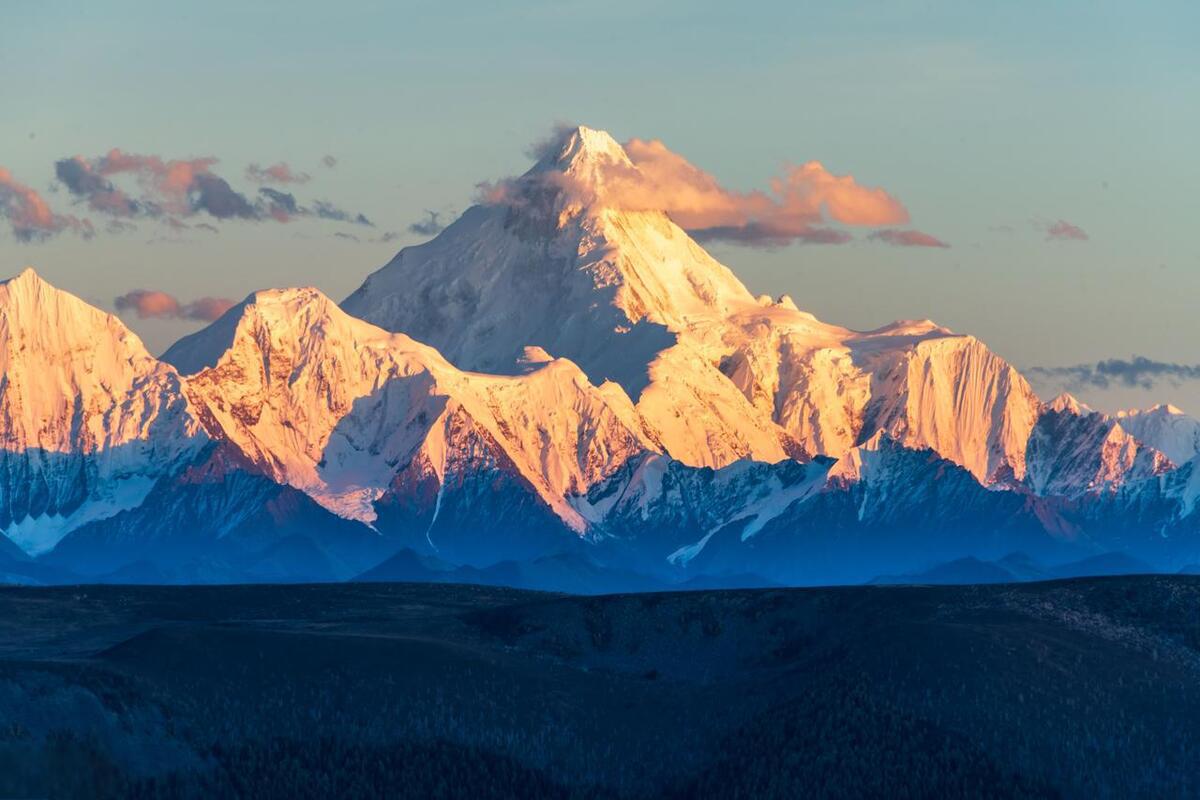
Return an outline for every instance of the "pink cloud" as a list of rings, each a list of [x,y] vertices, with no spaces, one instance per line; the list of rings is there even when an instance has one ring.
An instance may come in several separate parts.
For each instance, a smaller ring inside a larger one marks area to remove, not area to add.
[[[895,246],[948,248],[950,245],[932,235],[916,230],[883,229],[871,233],[868,238]]]
[[[134,174],[143,185],[156,191],[164,200],[168,211],[178,214],[185,214],[192,210],[188,194],[193,190],[198,176],[211,174],[210,170],[218,161],[211,156],[184,160],[164,160],[158,156],[133,154],[114,148],[96,162],[96,170],[102,177],[125,173]]]
[[[293,172],[292,168],[285,162],[279,162],[264,168],[255,163],[250,164],[246,169],[246,178],[254,183],[265,184],[271,183],[282,184],[300,184],[308,182],[311,178],[310,174]]]
[[[853,237],[828,225],[873,226],[907,224],[910,216],[901,202],[882,188],[862,185],[851,175],[835,175],[817,160],[789,167],[769,182],[769,188],[740,192],[725,188],[714,176],[668,148],[661,140],[632,139],[622,145],[629,162],[614,157],[604,163],[599,178],[571,176],[555,170],[535,170],[520,178],[482,186],[484,202],[526,202],[538,194],[525,192],[531,182],[546,183],[576,203],[601,205],[633,211],[662,211],[699,240],[718,239],[759,246],[777,246],[795,242],[843,244]],[[565,126],[552,141],[535,145],[531,152],[542,159],[555,157],[576,129]]]
[[[234,301],[225,298],[203,297],[189,303],[182,303],[172,295],[163,291],[141,289],[133,290],[114,299],[114,306],[118,312],[131,311],[140,318],[183,319],[210,322],[218,318],[234,305]]]
[[[757,238],[776,242],[789,239],[836,244],[850,238],[819,226],[827,222],[868,226],[906,223],[910,217],[902,204],[883,189],[862,186],[850,175],[834,175],[816,160],[790,167],[770,182],[770,189],[736,193],[720,185],[716,178],[667,148],[660,140],[632,139],[623,146],[640,177],[618,181],[613,190],[615,204],[640,209],[662,209],[684,228],[704,238],[729,238],[753,243]]]
[[[237,303],[227,298],[203,297],[188,303],[184,308],[187,318],[208,321],[212,321],[220,317]]]
[[[32,188],[17,181],[8,169],[0,167],[0,216],[8,220],[14,236],[20,241],[26,242],[43,240],[66,230],[73,230],[86,238],[94,236],[94,229],[90,221],[55,213],[44,199]]]
[[[1090,240],[1088,234],[1081,228],[1060,218],[1055,222],[1050,224],[1045,228],[1047,240],[1084,241]]]

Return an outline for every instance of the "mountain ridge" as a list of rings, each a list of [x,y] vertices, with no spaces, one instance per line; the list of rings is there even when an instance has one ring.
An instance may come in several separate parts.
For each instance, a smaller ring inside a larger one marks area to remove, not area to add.
[[[0,529],[24,551],[70,567],[68,554],[103,560],[105,546],[140,564],[143,546],[172,557],[186,550],[152,543],[195,529],[194,546],[215,548],[242,568],[274,574],[307,559],[315,575],[367,571],[360,553],[412,552],[475,568],[566,551],[667,582],[742,573],[781,583],[905,573],[933,560],[993,559],[1019,548],[1039,557],[1089,556],[1115,548],[1176,567],[1197,561],[1200,424],[1168,407],[1103,416],[1064,396],[1044,404],[1017,370],[979,341],[926,320],[901,320],[863,333],[819,321],[788,297],[757,297],[661,211],[613,207],[608,186],[638,168],[608,134],[579,127],[548,148],[525,175],[499,184],[431,242],[403,249],[339,306],[315,288],[260,290],[155,360],[120,320],[50,286],[30,270],[0,285],[0,438]],[[240,495],[277,510],[262,514],[229,503]]]

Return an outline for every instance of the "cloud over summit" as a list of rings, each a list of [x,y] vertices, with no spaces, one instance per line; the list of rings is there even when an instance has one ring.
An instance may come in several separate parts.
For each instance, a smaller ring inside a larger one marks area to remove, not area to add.
[[[851,175],[836,175],[816,160],[786,167],[765,188],[741,192],[724,187],[714,175],[698,167],[657,139],[632,139],[620,146],[628,160],[617,157],[602,160],[597,181],[544,168],[547,163],[569,146],[580,129],[564,126],[529,148],[528,154],[538,160],[540,165],[521,177],[482,186],[484,202],[520,203],[540,189],[551,189],[575,203],[601,205],[633,211],[663,211],[699,241],[723,240],[753,246],[775,247],[793,242],[839,244],[852,240],[852,234],[835,226],[868,227],[906,225],[910,214],[901,202],[884,188],[864,185]],[[921,241],[904,231],[879,238],[888,244],[941,246],[933,236]],[[589,131],[588,137],[608,136]]]

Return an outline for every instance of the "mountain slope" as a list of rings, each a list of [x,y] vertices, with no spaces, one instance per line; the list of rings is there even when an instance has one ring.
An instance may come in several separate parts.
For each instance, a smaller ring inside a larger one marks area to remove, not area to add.
[[[74,529],[42,560],[93,578],[133,565],[151,565],[167,574],[181,570],[211,576],[206,582],[243,582],[248,580],[347,579],[385,558],[394,548],[362,524],[334,516],[303,493],[263,475],[234,448],[224,443],[210,445],[177,475],[162,478],[139,506]],[[280,547],[290,550],[286,571],[269,562],[280,559]]]
[[[502,472],[580,534],[587,525],[564,499],[607,477],[633,455],[657,448],[624,392],[615,383],[594,387],[576,365],[563,359],[529,363],[525,375],[499,376],[462,372],[434,351],[402,334],[391,334],[348,315],[314,288],[259,292],[209,329],[185,340],[165,354],[163,359],[193,366],[210,365],[187,377],[186,392],[211,430],[275,480],[302,490],[338,515],[374,524],[379,500],[394,510],[397,490],[425,491],[421,478],[401,478],[405,470],[427,470],[435,485],[422,510],[431,516],[448,475],[456,470]]]
[[[1044,409],[1029,439],[1027,450],[1028,471],[1027,482],[1034,492],[1043,496],[1054,495],[1074,497],[1089,493],[1112,492],[1128,482],[1134,482],[1169,471],[1175,467],[1164,454],[1140,441],[1125,431],[1121,420],[1090,410],[1067,395],[1061,395]]]
[[[915,447],[929,447],[966,468],[984,483],[1022,479],[1025,443],[1040,405],[1024,379],[974,338],[955,335],[928,322],[900,323],[863,334],[826,324],[799,310],[790,299],[757,298],[662,212],[616,208],[603,203],[605,182],[637,170],[620,146],[605,133],[581,127],[571,131],[523,176],[497,186],[486,204],[472,208],[431,242],[404,249],[344,301],[343,309],[391,331],[401,331],[430,344],[461,368],[512,372],[526,346],[573,360],[594,380],[611,379],[623,385],[668,455],[693,466],[722,467],[744,457],[767,462],[823,455],[838,457],[880,429]]]
[[[1126,410],[1117,412],[1116,417],[1121,427],[1138,440],[1162,452],[1175,464],[1182,464],[1200,454],[1200,421],[1183,413],[1180,409],[1170,405],[1159,405],[1146,410]]]
[[[46,283],[30,268],[0,285],[0,455],[0,529],[27,552],[38,554],[51,548],[64,535],[88,521],[103,518],[140,503],[160,475],[167,474],[192,457],[207,440],[182,391],[181,381],[173,369],[150,356],[139,339],[117,319]]]

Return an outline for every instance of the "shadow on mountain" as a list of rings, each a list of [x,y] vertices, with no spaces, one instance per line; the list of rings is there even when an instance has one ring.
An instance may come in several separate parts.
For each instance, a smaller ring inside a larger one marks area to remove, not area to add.
[[[302,492],[264,477],[229,446],[213,444],[179,475],[160,479],[140,506],[88,524],[69,533],[41,562],[94,580],[175,574],[184,580],[203,575],[222,581],[258,580],[347,579],[385,557],[391,550],[381,537],[361,524],[334,516]]]
[[[97,516],[112,515],[124,507],[137,506],[150,490],[159,474],[173,466],[170,462],[153,464],[152,444],[142,439],[90,452],[61,452],[34,447],[20,449],[0,448],[0,529],[10,533],[0,544],[0,553],[10,549],[9,544],[23,545],[35,552],[51,549],[66,529],[76,525],[80,515]]]

